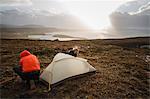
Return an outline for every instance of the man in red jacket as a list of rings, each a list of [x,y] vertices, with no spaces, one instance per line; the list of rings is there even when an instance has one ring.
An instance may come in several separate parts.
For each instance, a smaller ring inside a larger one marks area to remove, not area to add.
[[[39,80],[40,70],[40,65],[39,61],[36,56],[30,53],[29,51],[25,50],[24,51],[20,53],[20,59],[21,57],[20,62],[20,66],[18,67],[13,68],[13,69],[15,72],[16,73],[23,79],[21,80],[26,80],[30,87],[30,89],[36,88],[35,87],[35,83],[34,85],[32,84],[31,86],[30,81],[33,80],[31,81],[35,80],[33,81],[38,80]]]

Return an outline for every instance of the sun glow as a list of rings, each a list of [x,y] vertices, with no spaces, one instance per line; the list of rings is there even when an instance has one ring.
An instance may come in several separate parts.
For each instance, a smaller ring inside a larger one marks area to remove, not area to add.
[[[113,11],[120,5],[126,1],[85,1],[87,2],[83,1],[73,1],[69,2],[69,1],[65,3],[66,6],[70,13],[78,17],[85,23],[93,29],[100,29],[110,26],[109,16],[111,13]]]

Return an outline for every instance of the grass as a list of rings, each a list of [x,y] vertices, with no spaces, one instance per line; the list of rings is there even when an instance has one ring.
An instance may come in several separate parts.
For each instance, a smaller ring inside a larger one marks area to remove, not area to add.
[[[17,98],[21,97],[32,98],[51,98],[58,99],[62,98],[64,99],[69,98],[74,99],[78,98],[82,99],[86,99],[115,98],[147,98],[150,96],[149,78],[150,67],[150,62],[145,60],[146,55],[150,55],[150,50],[148,49],[136,47],[135,45],[148,44],[149,40],[149,36],[148,38],[134,38],[130,39],[110,40],[101,40],[79,41],[73,41],[65,42],[53,41],[55,42],[47,41],[21,40],[1,40],[1,62],[0,67],[1,77],[4,80],[15,75],[12,70],[14,66],[18,65],[19,57],[19,53],[26,48],[30,49],[30,52],[36,55],[39,59],[41,63],[41,68],[44,69],[52,60],[56,53],[64,51],[68,48],[75,46],[79,46],[80,50],[79,57],[87,59],[89,63],[97,69],[96,73],[83,75],[84,76],[66,80],[62,82],[57,85],[53,85],[51,92],[43,92],[48,87],[40,84],[37,92],[35,92],[32,94],[21,95],[24,91],[22,84],[20,84],[15,80],[6,84],[1,87],[1,98]],[[9,95],[8,93],[9,90]]]

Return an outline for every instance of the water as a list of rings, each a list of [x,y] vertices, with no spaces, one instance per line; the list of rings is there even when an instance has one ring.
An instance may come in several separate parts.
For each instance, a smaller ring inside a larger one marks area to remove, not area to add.
[[[124,38],[135,37],[139,37],[150,36],[150,29],[145,29],[135,28],[132,28],[128,29],[116,29],[118,30],[112,29],[107,30],[93,31],[80,31],[64,32],[55,32],[45,33],[41,35],[28,35],[28,38],[31,39],[46,40],[56,40],[63,41],[76,40],[80,40],[95,39],[110,39],[114,38],[112,39]]]
[[[150,49],[150,45],[141,45],[140,48],[146,48]]]
[[[79,40],[94,39],[102,39],[103,37],[104,36],[100,33],[96,31],[88,32],[83,32],[79,31],[81,32],[77,31],[79,32],[57,32],[45,33],[42,35],[28,35],[28,38],[31,39],[47,40],[57,40],[62,41],[75,40]]]

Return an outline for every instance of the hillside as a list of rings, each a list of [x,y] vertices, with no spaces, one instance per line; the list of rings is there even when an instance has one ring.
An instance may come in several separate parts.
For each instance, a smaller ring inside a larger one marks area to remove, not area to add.
[[[112,98],[142,98],[144,99],[150,97],[149,87],[149,83],[150,71],[149,67],[150,63],[150,50],[143,47],[150,44],[150,40],[149,36],[144,38],[117,39],[113,40],[114,39],[105,40],[94,40],[72,41],[67,42],[51,41],[27,40],[12,40],[2,39],[1,42],[1,52],[0,50],[1,58],[0,71],[1,77],[0,75],[1,81],[0,79],[1,87],[0,85],[1,91],[1,98],[43,98],[61,99],[59,98],[68,99],[89,99]],[[42,69],[46,68],[46,67],[52,60],[55,54],[59,52],[62,52],[69,48],[74,46],[78,46],[80,48],[80,52],[78,57],[81,57],[87,59],[89,63],[97,69],[96,73],[91,73],[80,76],[74,78],[68,79],[55,85],[52,85],[52,88],[50,92],[46,92],[47,87],[42,83],[39,84],[37,90],[33,91],[27,91],[23,84],[19,83],[16,78],[16,74],[11,70],[14,66],[18,65],[19,57],[19,53],[25,49],[29,49],[31,53],[35,54],[40,60]],[[9,90],[9,95],[8,93]]]

